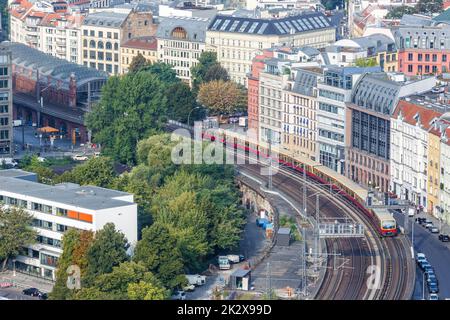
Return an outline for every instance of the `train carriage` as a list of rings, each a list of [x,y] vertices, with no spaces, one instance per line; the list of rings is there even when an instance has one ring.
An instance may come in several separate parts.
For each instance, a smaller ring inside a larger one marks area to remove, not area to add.
[[[397,226],[396,221],[392,214],[386,209],[374,209],[372,210],[374,219],[373,219],[377,226],[377,230],[384,236],[393,236],[397,235]]]

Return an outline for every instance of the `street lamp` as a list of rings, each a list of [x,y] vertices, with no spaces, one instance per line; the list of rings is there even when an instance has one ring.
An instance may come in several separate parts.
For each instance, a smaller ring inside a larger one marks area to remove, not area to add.
[[[189,122],[191,114],[194,110],[199,109],[201,108],[198,106],[197,106],[195,107],[189,112],[187,120],[187,124],[189,127],[189,123],[191,122]]]

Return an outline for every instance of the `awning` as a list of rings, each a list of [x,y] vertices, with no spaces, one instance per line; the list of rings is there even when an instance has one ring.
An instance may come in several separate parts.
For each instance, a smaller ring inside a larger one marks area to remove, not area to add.
[[[59,132],[59,130],[52,127],[47,126],[45,127],[39,128],[38,131],[44,133],[55,133]]]

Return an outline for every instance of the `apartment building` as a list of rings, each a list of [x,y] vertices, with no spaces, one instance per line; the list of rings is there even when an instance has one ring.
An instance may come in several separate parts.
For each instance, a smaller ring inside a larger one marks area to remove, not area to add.
[[[412,100],[408,98],[405,100],[401,100],[397,105],[391,118],[391,159],[390,163],[391,169],[391,190],[402,199],[408,200],[420,207],[429,212],[432,208],[429,203],[429,191],[431,191],[431,197],[435,202],[440,185],[435,183],[434,179],[439,177],[440,172],[441,163],[447,163],[447,159],[438,159],[436,150],[430,151],[430,129],[432,128],[433,122],[440,118],[442,114],[434,109],[431,105],[425,106],[423,101]],[[433,145],[432,149],[437,149],[436,142],[437,139],[433,139]],[[448,170],[444,166],[444,174]],[[429,181],[431,177],[434,181]]]
[[[81,28],[82,36],[82,46],[83,50],[82,63],[86,66],[115,75],[121,73],[121,45],[125,42],[133,38],[155,35],[157,26],[154,20],[151,12],[139,11],[131,10],[130,13],[102,11],[89,14],[84,20]]]
[[[36,243],[24,247],[14,261],[16,271],[24,272],[48,279],[55,280],[56,270],[58,259],[62,252],[61,243],[64,232],[71,228],[96,231],[102,229],[105,224],[114,223],[116,229],[123,233],[132,247],[137,241],[137,205],[134,201],[133,195],[119,191],[90,186],[84,186],[68,183],[52,186],[38,183],[36,174],[14,169],[0,171],[0,203],[8,207],[13,206],[22,208],[32,214],[34,219],[32,225],[38,234]]]
[[[11,9],[11,41],[25,44],[46,53],[71,62],[77,63],[81,64],[81,34],[80,29],[84,16],[78,12],[76,13],[71,13],[66,6],[59,7],[56,3],[50,4],[46,2],[37,2],[33,4],[23,1]]]
[[[398,71],[402,72],[406,75],[414,75],[439,74],[448,72],[450,69],[450,26],[446,23],[435,25],[401,25],[393,32],[398,49]]]
[[[0,157],[11,155],[13,148],[13,131],[12,122],[13,118],[12,91],[12,83],[11,52],[8,47],[6,47],[0,44]]]
[[[442,220],[448,224],[450,224],[450,126],[443,131],[441,138],[441,144],[440,148],[441,150],[440,169],[441,167],[440,176],[440,208],[438,217],[444,219]],[[450,121],[450,115],[446,113],[443,117],[445,120]]]
[[[288,16],[281,18],[269,18],[265,19],[236,16],[217,15],[211,22],[206,33],[206,49],[217,53],[218,61],[228,72],[232,80],[248,87],[246,75],[250,72],[253,58],[265,49],[278,45],[299,47],[306,46],[317,48],[322,48],[336,40],[336,30],[325,15],[319,12],[306,12],[300,14]]]
[[[379,67],[360,68],[358,67],[333,67],[329,66],[324,71],[323,80],[318,82],[318,107],[316,112],[318,133],[317,138],[317,158],[320,163],[341,174],[345,174],[345,156],[346,114],[346,103],[351,102],[351,96],[354,85],[361,75],[367,72],[376,72],[381,71]]]
[[[284,92],[284,112],[283,137],[282,146],[290,152],[296,155],[316,161],[317,147],[317,135],[318,131],[316,114],[317,108],[317,83],[323,78],[323,69],[318,67],[304,67],[300,68],[292,68],[290,77],[287,81]]]
[[[430,90],[436,83],[436,79],[432,77],[421,79],[406,80],[402,75],[392,75],[384,73],[367,73],[362,76],[354,87],[351,100],[347,105],[347,143],[348,149],[346,163],[348,169],[347,176],[351,179],[365,186],[373,187],[382,192],[389,191],[390,167],[390,117],[400,98],[410,95],[422,93]]]
[[[191,76],[190,69],[198,63],[198,59],[203,51],[205,51],[205,38],[206,30],[210,20],[208,18],[186,17],[175,17],[165,17],[161,19],[156,36],[158,43],[158,60],[171,65],[180,79],[191,85]]]
[[[140,54],[150,63],[156,62],[158,58],[157,51],[158,50],[157,41],[156,37],[152,36],[147,37],[140,37],[131,39],[125,42],[121,46],[121,72],[126,74],[129,70],[129,66],[132,62],[133,58]]]

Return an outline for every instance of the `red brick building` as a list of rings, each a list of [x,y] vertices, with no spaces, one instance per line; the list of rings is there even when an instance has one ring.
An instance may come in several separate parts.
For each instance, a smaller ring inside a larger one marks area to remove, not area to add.
[[[265,50],[262,55],[258,55],[253,59],[251,68],[251,72],[247,75],[248,83],[248,128],[253,129],[257,139],[259,139],[259,133],[258,135],[259,127],[259,76],[260,72],[264,70],[265,64],[265,59],[273,57],[273,51]]]

